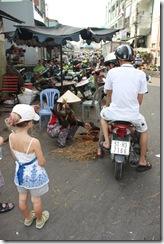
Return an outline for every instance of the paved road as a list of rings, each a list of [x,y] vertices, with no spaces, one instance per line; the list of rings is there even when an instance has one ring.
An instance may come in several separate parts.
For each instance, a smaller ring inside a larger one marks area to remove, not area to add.
[[[150,171],[139,173],[132,168],[127,168],[123,179],[119,182],[114,179],[113,172],[113,165],[108,157],[102,160],[82,162],[69,161],[63,158],[58,158],[52,152],[54,145],[54,141],[47,136],[45,132],[40,134],[37,130],[35,134],[40,136],[41,140],[47,160],[47,169],[50,179],[50,191],[42,198],[46,209],[50,210],[50,218],[43,230],[36,230],[35,225],[29,228],[24,226],[22,218],[17,206],[18,194],[12,181],[14,170],[14,164],[10,154],[7,143],[4,147],[4,159],[0,162],[0,166],[6,181],[6,186],[2,191],[0,196],[2,201],[14,201],[16,205],[15,209],[9,213],[0,215],[0,239],[5,240],[160,240],[161,236],[160,231],[160,158],[155,155],[160,154],[160,88],[158,79],[157,84],[153,81],[149,88],[149,92],[146,96],[143,104],[142,111],[146,118],[148,123],[150,134],[148,159],[152,163],[153,167]],[[3,130],[3,134],[7,133]]]

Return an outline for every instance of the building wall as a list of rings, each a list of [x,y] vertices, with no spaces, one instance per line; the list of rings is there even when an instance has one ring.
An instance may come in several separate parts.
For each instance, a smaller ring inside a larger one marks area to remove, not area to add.
[[[130,22],[131,15],[132,9],[132,1],[135,2],[135,0],[107,0],[106,11],[106,27],[110,28],[112,27],[120,29],[123,29],[116,33],[114,40],[127,40],[128,37],[131,29]]]
[[[130,37],[134,37],[135,35],[135,27],[134,23],[136,22],[136,12],[137,0],[133,0],[131,5],[131,9],[130,24]]]
[[[153,8],[153,3],[156,2],[155,7],[155,12],[159,12],[158,8],[156,7],[158,1],[158,5],[160,4],[159,0],[107,0],[106,9],[106,19],[107,27],[123,28],[119,33],[118,31],[113,39],[114,41],[119,40],[128,40],[129,37],[133,42],[133,37],[136,41],[137,40],[136,36],[141,36],[139,37],[145,36],[146,38],[146,45],[148,48],[151,44],[150,45],[151,39],[150,41],[151,31],[152,18]],[[156,30],[153,36],[155,37],[157,36],[158,28],[154,27]],[[157,16],[153,18],[158,18]]]
[[[19,19],[25,22],[23,25],[35,26],[34,21],[33,4],[31,0],[21,0],[23,1],[15,2],[1,2],[0,0],[0,9],[10,14],[18,19]],[[39,58],[40,60],[39,52],[36,52],[35,48],[30,47],[22,46],[25,50],[26,48],[25,59],[25,64],[36,64],[38,60]],[[7,19],[3,19],[4,29],[4,31],[8,32],[9,31],[14,31],[15,29],[14,25],[16,25],[16,23],[8,20]],[[6,39],[5,44],[5,48],[8,49],[11,45]]]
[[[32,0],[35,6],[40,10],[43,15],[45,15],[45,0]]]
[[[41,0],[33,1],[35,0],[31,1],[33,2],[33,9],[34,15],[34,19],[40,22],[41,25],[41,22],[43,26],[45,22],[45,0]]]
[[[39,7],[39,0],[33,0],[34,4],[38,7]]]
[[[152,19],[152,27],[150,43],[149,47],[154,56],[154,64],[157,64],[155,65],[160,66],[160,1],[156,0],[154,0],[153,14]]]
[[[34,26],[34,22],[33,13],[32,3],[31,0],[23,0],[20,2],[0,2],[0,9],[10,14],[18,19],[19,19],[25,22],[24,26],[25,25],[30,25]],[[4,26],[5,31],[11,31],[15,30],[15,27],[13,26],[15,23],[6,19],[3,20]]]
[[[124,14],[125,4],[126,0],[108,0],[107,3],[106,7],[106,11],[107,21],[106,20],[107,27],[112,28],[110,27],[118,28],[122,28],[124,24]]]
[[[127,30],[130,34],[130,38],[128,42],[132,44],[132,41],[138,39],[134,36],[143,36],[146,40],[146,48],[145,50],[152,53],[154,57],[153,63],[160,67],[160,1],[158,0],[117,0],[107,0],[106,9],[106,27],[119,27],[122,20],[124,29],[119,32],[113,37],[113,41],[117,41],[124,40]],[[112,44],[108,43],[104,45],[104,53],[111,51],[111,45]],[[120,15],[118,9],[122,9],[121,10],[124,16],[124,21]],[[120,7],[124,5],[124,8]],[[119,7],[117,6],[119,2]]]

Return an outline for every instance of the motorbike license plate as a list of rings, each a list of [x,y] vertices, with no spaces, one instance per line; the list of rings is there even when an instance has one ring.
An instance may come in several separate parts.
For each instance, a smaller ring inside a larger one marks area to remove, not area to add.
[[[111,149],[111,153],[114,154],[129,155],[130,143],[129,141],[122,141],[116,140],[112,140]]]
[[[88,90],[84,92],[84,94],[87,98],[87,96],[91,96],[92,94],[90,90]]]

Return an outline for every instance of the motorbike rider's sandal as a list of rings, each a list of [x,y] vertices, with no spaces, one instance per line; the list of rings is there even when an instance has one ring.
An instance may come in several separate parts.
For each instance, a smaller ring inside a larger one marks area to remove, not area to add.
[[[152,168],[152,166],[148,161],[146,165],[143,165],[139,164],[136,169],[136,171],[141,172],[143,172]]]

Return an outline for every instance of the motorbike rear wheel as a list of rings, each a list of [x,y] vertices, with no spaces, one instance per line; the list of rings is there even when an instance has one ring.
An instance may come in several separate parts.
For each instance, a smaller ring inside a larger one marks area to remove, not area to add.
[[[121,180],[123,176],[123,163],[119,163],[115,161],[114,164],[115,162],[115,166],[114,175],[116,180]]]

